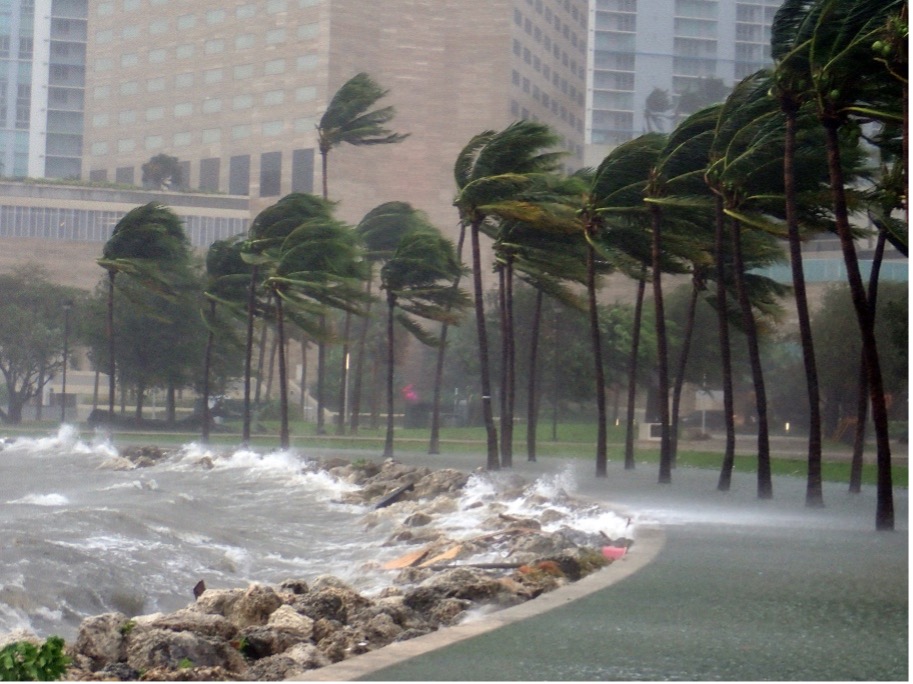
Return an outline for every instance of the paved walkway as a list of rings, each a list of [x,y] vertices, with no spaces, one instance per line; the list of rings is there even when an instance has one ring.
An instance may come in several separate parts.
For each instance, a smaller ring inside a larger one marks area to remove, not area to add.
[[[844,484],[825,484],[825,509],[805,509],[803,478],[775,477],[773,501],[757,501],[754,476],[735,473],[731,492],[717,492],[715,471],[676,468],[671,485],[657,485],[655,464],[626,472],[619,463],[610,463],[608,478],[596,480],[592,462],[544,459],[532,464],[517,458],[513,472],[531,478],[570,467],[577,481],[577,493],[627,510],[634,519],[636,543],[627,558],[571,586],[480,621],[391,646],[309,674],[308,679],[406,681],[639,680],[908,680],[908,491],[895,490],[896,532],[874,532],[875,487],[866,487],[861,495],[849,495]],[[401,461],[471,469],[484,463],[483,456],[402,454]]]

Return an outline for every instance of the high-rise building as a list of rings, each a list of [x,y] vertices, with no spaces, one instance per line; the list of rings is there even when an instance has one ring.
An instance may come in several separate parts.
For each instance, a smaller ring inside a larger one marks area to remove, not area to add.
[[[0,0],[0,175],[11,177],[79,177],[82,148],[82,116],[85,63],[87,0]]]
[[[590,4],[587,121],[587,138],[593,158],[601,158],[611,147],[651,130],[671,130],[678,114],[695,109],[687,104],[718,102],[736,82],[762,68],[770,66],[770,25],[783,0],[593,0]]]
[[[142,164],[160,152],[180,159],[189,188],[251,196],[254,212],[290,191],[319,192],[321,172],[315,127],[334,92],[350,77],[364,70],[390,93],[378,104],[395,106],[397,113],[389,128],[410,135],[402,144],[367,147],[339,146],[329,156],[329,195],[340,202],[340,216],[354,222],[380,202],[402,199],[423,210],[443,229],[455,227],[453,161],[472,136],[487,129],[499,129],[522,117],[548,122],[561,136],[570,168],[582,165],[585,101],[587,0],[387,0],[382,3],[346,0],[101,0],[91,3],[88,43],[84,178],[140,184]]]

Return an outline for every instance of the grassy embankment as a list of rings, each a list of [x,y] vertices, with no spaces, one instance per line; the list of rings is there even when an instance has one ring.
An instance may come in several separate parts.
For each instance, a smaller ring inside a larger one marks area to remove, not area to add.
[[[551,424],[541,426],[537,440],[538,458],[594,459],[595,424],[561,423],[553,435]],[[366,451],[378,456],[383,449],[384,429],[361,428],[357,436],[335,436],[335,426],[326,426],[330,434],[318,436],[312,423],[293,422],[291,426],[293,447],[335,448]],[[772,437],[772,474],[805,477],[805,440],[793,438],[786,440]],[[677,467],[719,469],[721,462],[722,439],[710,440],[680,440]],[[485,448],[484,428],[443,428],[439,439],[442,453],[483,453]],[[826,441],[824,449],[823,477],[825,481],[848,482],[850,449],[845,443]],[[125,431],[114,434],[114,444],[155,444],[163,446],[187,443],[198,439],[198,434],[169,432],[136,432]],[[426,452],[428,447],[429,430],[397,428],[395,436],[395,449],[399,452]],[[737,472],[755,472],[757,463],[751,452],[756,438],[748,433],[737,435],[737,454],[734,467]],[[894,456],[893,481],[895,486],[906,488],[908,484],[907,445],[894,442],[892,451]],[[278,447],[278,426],[268,420],[252,439],[251,447],[265,449]],[[636,450],[637,464],[649,467],[658,462],[658,442],[638,442]],[[624,432],[622,427],[609,426],[609,462],[622,461]],[[57,427],[49,423],[45,426],[34,425],[17,429],[3,428],[0,434],[11,437],[22,435],[46,435]],[[213,433],[210,440],[213,445],[234,446],[240,441],[237,426],[229,425],[226,432]],[[514,460],[518,466],[526,459],[525,427],[519,426],[515,433]],[[874,485],[876,481],[875,464],[866,462],[863,467],[863,484]],[[866,459],[874,459],[874,446],[868,445]]]

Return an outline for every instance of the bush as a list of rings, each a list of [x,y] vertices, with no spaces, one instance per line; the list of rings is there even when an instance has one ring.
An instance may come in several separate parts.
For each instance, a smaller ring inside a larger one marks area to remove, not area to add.
[[[15,642],[4,647],[0,652],[0,681],[52,681],[59,680],[66,671],[69,661],[64,652],[64,642],[62,638],[56,636],[52,636],[39,646],[25,641]]]

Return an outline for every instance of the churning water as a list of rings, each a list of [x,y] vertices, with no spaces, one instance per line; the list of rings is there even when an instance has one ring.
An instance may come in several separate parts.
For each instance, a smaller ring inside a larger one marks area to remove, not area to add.
[[[84,441],[75,429],[65,425],[56,436],[40,439],[18,439],[3,446],[0,459],[0,634],[25,627],[43,636],[56,633],[70,640],[84,617],[116,610],[132,615],[178,610],[193,600],[192,588],[202,578],[209,588],[244,587],[250,582],[278,583],[287,578],[311,578],[324,573],[337,576],[364,593],[379,589],[391,580],[378,565],[403,553],[405,549],[383,545],[394,524],[392,519],[365,525],[366,507],[338,503],[339,496],[356,487],[307,466],[307,452],[212,451],[192,443],[151,467],[124,470],[116,448],[102,437]],[[497,477],[473,476],[456,506],[437,522],[454,540],[476,535],[487,512],[484,502],[497,501],[516,515],[536,515],[544,506],[565,508],[565,524],[586,531],[602,531],[612,538],[625,535],[626,519],[606,510],[569,502],[554,504],[554,493],[574,491],[573,477],[566,474],[535,482],[513,501],[502,500]]]

